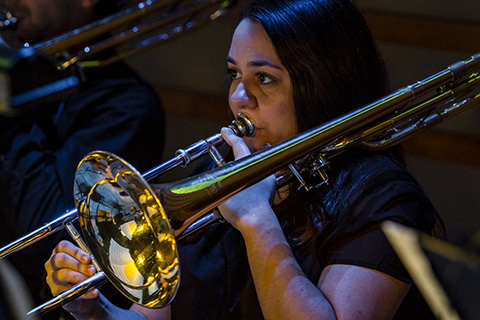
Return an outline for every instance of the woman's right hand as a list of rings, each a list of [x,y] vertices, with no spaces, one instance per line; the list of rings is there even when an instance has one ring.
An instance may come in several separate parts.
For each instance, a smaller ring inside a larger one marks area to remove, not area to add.
[[[55,296],[65,291],[75,285],[90,277],[96,273],[96,269],[92,264],[92,258],[84,251],[70,242],[66,241],[61,241],[55,248],[45,266],[47,273],[46,281],[50,288],[53,295]],[[98,289],[91,289],[80,298],[63,305],[64,309],[76,315],[84,315],[91,314],[96,303],[96,299],[99,295]]]

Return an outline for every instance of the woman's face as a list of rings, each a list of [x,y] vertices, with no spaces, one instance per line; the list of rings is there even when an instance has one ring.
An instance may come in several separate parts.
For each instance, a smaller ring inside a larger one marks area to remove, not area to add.
[[[232,77],[229,94],[229,105],[234,114],[241,112],[249,116],[256,126],[255,136],[243,138],[252,151],[258,150],[267,143],[275,145],[294,136],[298,131],[293,100],[291,80],[287,71],[281,62],[271,41],[261,24],[243,19],[236,29],[234,33],[227,61],[227,65]]]

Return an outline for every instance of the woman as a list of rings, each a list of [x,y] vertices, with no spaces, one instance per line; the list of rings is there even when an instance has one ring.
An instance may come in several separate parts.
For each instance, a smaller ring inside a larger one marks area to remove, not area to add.
[[[434,224],[434,210],[413,178],[408,174],[392,152],[373,155],[356,149],[335,158],[331,165],[329,186],[303,194],[293,184],[276,192],[274,176],[270,177],[236,195],[218,208],[228,223],[216,223],[179,243],[179,253],[182,264],[182,283],[172,305],[156,311],[133,304],[130,311],[152,319],[384,319],[403,317],[409,311],[425,320],[412,294],[410,279],[379,228],[380,222],[390,219],[430,233]],[[244,112],[257,124],[254,137],[239,139],[226,127],[221,132],[237,159],[257,150],[267,144],[274,145],[296,134],[371,101],[384,94],[386,89],[384,68],[368,29],[354,5],[349,0],[256,0],[247,7],[243,18],[234,33],[227,61],[231,82],[229,104],[233,113]],[[59,245],[46,265],[48,281],[53,293],[57,294],[94,273],[87,255],[73,245],[64,242]],[[95,290],[64,307],[79,318],[93,315],[99,318],[120,317],[125,311],[114,307]]]

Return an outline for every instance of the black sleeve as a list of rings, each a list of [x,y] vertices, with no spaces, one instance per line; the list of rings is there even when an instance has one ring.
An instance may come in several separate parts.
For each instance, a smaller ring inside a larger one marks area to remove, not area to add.
[[[344,264],[360,266],[376,270],[387,274],[400,280],[411,283],[411,278],[383,233],[378,224],[364,230],[357,235],[342,239],[333,245],[327,253],[325,265],[338,264]]]
[[[435,222],[434,208],[422,190],[420,186],[401,164],[387,157],[381,156],[373,156],[365,159],[363,164],[355,168],[349,177],[344,179],[341,202],[336,206],[337,213],[336,218],[330,227],[331,231],[323,243],[323,256],[326,264],[349,264],[361,266],[377,270],[404,281],[410,281],[410,278],[390,244],[381,230],[380,225],[383,221],[392,220],[426,232],[430,232]]]

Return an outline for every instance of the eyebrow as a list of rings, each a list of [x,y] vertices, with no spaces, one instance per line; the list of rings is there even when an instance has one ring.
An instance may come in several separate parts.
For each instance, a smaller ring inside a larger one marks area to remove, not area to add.
[[[263,59],[259,59],[259,60],[250,61],[247,65],[248,66],[257,67],[268,66],[279,70],[283,70],[281,67],[275,64],[273,64],[267,60]],[[236,64],[235,60],[233,58],[229,57],[227,57],[226,62],[229,63]]]

